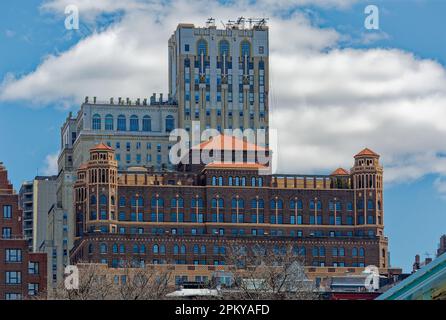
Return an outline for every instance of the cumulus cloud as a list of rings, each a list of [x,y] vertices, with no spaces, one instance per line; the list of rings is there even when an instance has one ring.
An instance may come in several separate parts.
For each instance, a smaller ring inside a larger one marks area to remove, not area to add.
[[[195,1],[175,0],[167,2],[129,0],[119,1],[79,1],[51,0],[42,5],[44,11],[62,14],[66,4],[79,4],[81,19],[84,12],[92,22],[103,13],[125,12],[122,19],[102,31],[93,33],[62,54],[49,56],[30,74],[17,78],[13,74],[4,79],[0,92],[0,99],[32,101],[36,106],[57,102],[76,106],[86,96],[96,96],[103,99],[110,97],[148,97],[153,92],[165,92],[167,87],[167,41],[178,22],[190,22],[201,26],[210,15],[218,21],[239,16],[270,16],[270,90],[271,128],[278,129],[279,159],[279,171],[298,173],[327,172],[339,166],[350,168],[355,153],[367,146],[381,154],[385,167],[386,182],[412,181],[428,174],[438,174],[437,190],[442,191],[446,172],[446,147],[443,142],[446,137],[446,124],[441,120],[446,118],[446,69],[435,61],[419,58],[408,52],[396,49],[340,49],[338,45],[344,36],[333,29],[318,27],[302,10],[294,10],[292,15],[284,15],[282,11],[308,4],[306,0],[272,2],[268,0],[234,2],[230,5],[214,1]],[[320,0],[310,2],[314,5],[342,9],[354,4],[354,0]],[[374,36],[363,41],[374,41]]]
[[[44,164],[44,168],[43,166],[42,171],[43,175],[56,175],[58,172],[58,163],[57,165],[58,157],[58,152],[54,152],[56,153],[49,154],[45,157]]]

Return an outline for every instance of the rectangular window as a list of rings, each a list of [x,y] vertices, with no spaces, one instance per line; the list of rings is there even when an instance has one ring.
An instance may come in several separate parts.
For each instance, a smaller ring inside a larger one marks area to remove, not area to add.
[[[6,254],[5,261],[8,262],[21,262],[22,260],[22,250],[20,249],[6,249]]]
[[[11,219],[12,217],[12,209],[11,205],[4,205],[3,208],[3,218],[6,219]]]
[[[11,238],[11,228],[7,227],[6,228],[2,228],[2,237],[3,239],[7,239]]]
[[[34,296],[38,294],[38,289],[39,291],[38,287],[39,287],[37,283],[29,283],[28,286],[28,295],[30,296]]]
[[[6,274],[6,284],[21,284],[21,272],[19,271],[7,271]]]
[[[32,261],[28,262],[28,273],[34,275],[40,274],[39,273],[39,263],[37,262],[30,262]]]
[[[22,299],[22,295],[19,293],[6,293],[5,295],[5,299],[8,300],[20,300]]]

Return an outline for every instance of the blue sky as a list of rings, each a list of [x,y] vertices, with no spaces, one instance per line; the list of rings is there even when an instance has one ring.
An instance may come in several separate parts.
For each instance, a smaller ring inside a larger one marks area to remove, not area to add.
[[[433,115],[439,114],[439,107],[434,103],[446,90],[432,79],[444,79],[443,69],[446,64],[445,23],[446,2],[440,0],[422,1],[372,1],[380,10],[380,32],[372,32],[364,29],[364,8],[369,2],[350,0],[335,0],[326,2],[350,3],[346,6],[326,5],[320,0],[312,5],[283,6],[279,14],[266,5],[258,11],[274,16],[269,27],[279,29],[288,22],[296,24],[302,34],[288,40],[290,47],[282,50],[280,41],[271,41],[272,51],[276,50],[271,72],[278,90],[272,91],[272,96],[279,96],[280,104],[273,107],[279,118],[288,100],[281,97],[302,87],[281,86],[281,77],[301,77],[297,83],[311,83],[302,74],[313,74],[313,70],[306,69],[301,71],[298,63],[284,66],[295,52],[310,50],[300,59],[320,58],[320,63],[338,59],[335,51],[339,49],[342,60],[353,66],[360,66],[360,59],[369,59],[369,54],[383,54],[391,70],[400,56],[408,61],[395,76],[408,74],[426,90],[411,93],[412,85],[398,91],[414,100],[426,101],[432,109],[419,113],[423,121],[417,122],[416,106],[409,105],[407,122],[398,123],[399,116],[379,118],[386,134],[377,134],[372,130],[356,135],[356,140],[348,143],[339,141],[349,136],[341,136],[333,143],[327,132],[322,131],[319,136],[308,136],[303,132],[295,133],[304,141],[298,147],[306,154],[316,145],[318,151],[328,150],[333,153],[332,161],[322,161],[315,151],[315,159],[303,155],[297,167],[283,169],[304,173],[329,172],[337,165],[350,166],[353,153],[366,145],[374,148],[384,157],[385,173],[389,172],[385,193],[385,213],[386,233],[389,237],[392,265],[404,267],[406,271],[410,270],[415,253],[434,253],[439,237],[446,232],[446,219],[443,180],[446,172],[442,160],[446,149],[435,133],[425,134],[427,128],[437,126]],[[19,85],[5,97],[0,95],[0,160],[6,164],[11,179],[17,189],[22,181],[51,171],[48,161],[54,165],[54,156],[58,150],[60,128],[70,109],[76,112],[82,96],[91,95],[90,86],[70,88],[65,82],[53,80],[51,95],[39,86],[42,78],[30,79],[39,68],[45,71],[44,63],[49,55],[58,60],[77,46],[88,47],[89,41],[101,43],[101,36],[118,26],[117,34],[136,28],[144,28],[144,19],[140,23],[126,20],[126,16],[136,15],[140,18],[154,19],[145,12],[105,7],[97,13],[88,12],[88,17],[81,12],[81,28],[78,32],[65,30],[63,13],[57,5],[63,5],[64,1],[54,0],[45,2],[56,5],[44,11],[40,8],[44,1],[30,0],[26,1],[0,1],[0,42],[0,81],[4,81],[0,91],[6,92],[10,75],[14,76]],[[174,28],[174,23],[199,20],[208,13],[202,10],[197,14],[185,12],[181,15],[167,14],[168,23],[162,27],[170,31],[142,45],[136,44],[134,49],[146,52],[149,60],[155,47],[164,64],[167,53],[167,37]],[[154,76],[159,70],[147,65],[148,71],[141,77],[148,82],[136,91],[127,90],[132,97],[139,93],[149,97],[152,92],[167,91],[167,64],[160,66],[166,75],[160,78]],[[316,111],[331,112],[344,102],[342,97],[332,106],[322,106],[318,96],[334,92],[331,87],[312,96],[303,93],[297,97],[305,102],[304,110],[314,102]],[[391,108],[393,101],[399,105],[399,99],[381,90],[366,96],[367,101],[358,100],[357,104],[372,109],[386,99],[392,100],[386,110]],[[107,98],[116,94],[114,86],[98,85],[97,90]],[[313,38],[320,38],[322,45],[305,38],[305,32],[315,32]],[[401,138],[411,131],[411,123],[420,134],[408,139]],[[360,86],[363,78],[360,74],[346,79]],[[350,113],[356,117],[359,112],[355,109],[347,109],[345,119]],[[140,79],[140,74],[126,78],[125,83]],[[57,79],[51,72],[56,67],[47,69],[46,77]],[[311,121],[313,114],[311,109],[305,118],[306,125]],[[74,63],[85,64],[84,60],[75,55]],[[282,153],[285,160],[293,151],[288,149]],[[221,4],[215,4],[210,10],[222,10]],[[398,110],[404,114],[405,97]],[[364,41],[371,32],[375,35],[372,41]],[[426,88],[423,78],[434,83]],[[295,67],[295,72],[291,75],[285,70]],[[231,13],[231,7],[226,4],[223,9]],[[42,94],[49,95],[44,100],[37,98]],[[126,54],[131,57],[133,53],[131,46]],[[347,69],[339,74],[344,75],[352,71]],[[245,8],[256,5],[252,0]],[[355,103],[354,97],[345,103]],[[87,73],[80,67],[80,75]],[[422,63],[433,60],[436,64]],[[58,90],[65,93],[57,95]]]

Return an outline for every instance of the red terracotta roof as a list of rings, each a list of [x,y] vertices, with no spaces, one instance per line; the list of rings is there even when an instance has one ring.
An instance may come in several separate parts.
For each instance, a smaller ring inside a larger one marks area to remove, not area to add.
[[[355,155],[355,158],[361,156],[373,156],[377,157],[378,156],[379,158],[379,155],[370,149],[368,148],[363,149],[362,151]]]
[[[247,142],[247,141],[239,139],[233,136],[220,135],[212,138],[210,140],[203,142],[197,146],[192,147],[192,149],[207,150],[225,150],[242,151],[240,150],[247,151],[267,151],[268,149],[262,147],[252,143]]]
[[[255,170],[268,168],[266,166],[256,163],[233,162],[212,162],[214,163],[207,164],[204,168],[211,169],[244,169],[242,170],[251,169],[255,169]]]
[[[86,163],[84,163],[80,165],[78,169],[79,170],[84,170],[88,168],[88,164]]]
[[[113,149],[107,145],[102,142],[97,145],[91,148],[91,150],[103,150],[112,151]]]
[[[349,175],[350,173],[346,170],[342,168],[339,168],[337,169],[333,172],[331,174],[332,176],[343,175]]]

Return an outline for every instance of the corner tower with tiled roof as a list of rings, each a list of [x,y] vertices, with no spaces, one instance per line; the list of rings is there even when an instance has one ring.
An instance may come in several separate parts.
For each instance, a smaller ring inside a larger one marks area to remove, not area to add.
[[[88,162],[81,165],[78,170],[76,182],[74,188],[75,197],[74,201],[77,208],[76,231],[76,236],[81,235],[84,230],[101,230],[108,232],[113,232],[117,231],[112,229],[117,227],[112,222],[117,220],[116,214],[117,210],[117,186],[118,166],[114,154],[114,150],[103,143],[102,142],[90,149],[90,158]],[[88,182],[89,188],[85,187]]]
[[[365,148],[355,155],[355,163],[351,170],[351,174],[354,192],[354,202],[356,215],[355,218],[355,224],[371,228],[367,231],[375,234],[382,237],[384,226],[383,197],[383,168],[379,162],[380,155],[368,148]],[[388,259],[387,243],[383,243],[380,247],[380,265],[377,267],[386,268]]]

